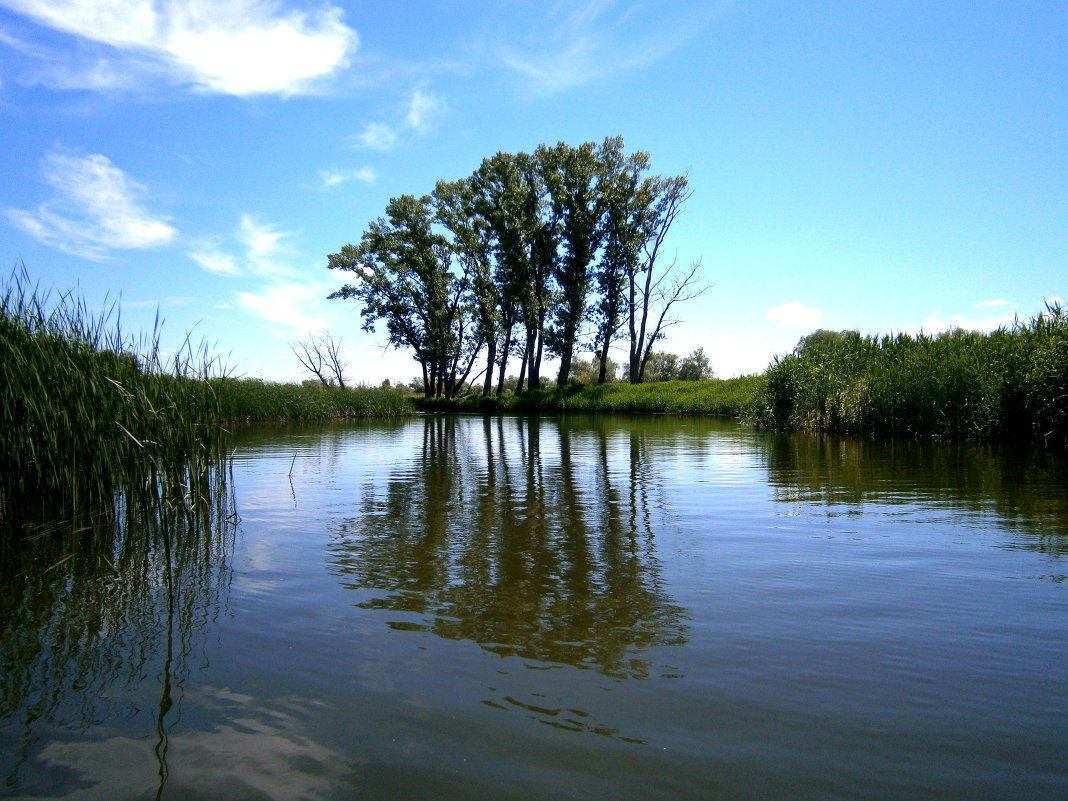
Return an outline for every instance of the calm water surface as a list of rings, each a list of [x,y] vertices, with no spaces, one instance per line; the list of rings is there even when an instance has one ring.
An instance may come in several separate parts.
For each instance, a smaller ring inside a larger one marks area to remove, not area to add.
[[[1068,473],[1064,460],[986,448],[763,434],[710,419],[428,417],[398,423],[240,432],[228,506],[199,531],[178,532],[175,552],[167,559],[149,534],[132,530],[102,551],[87,545],[68,558],[41,539],[6,555],[0,605],[0,797],[81,799],[1062,799],[1068,797]]]

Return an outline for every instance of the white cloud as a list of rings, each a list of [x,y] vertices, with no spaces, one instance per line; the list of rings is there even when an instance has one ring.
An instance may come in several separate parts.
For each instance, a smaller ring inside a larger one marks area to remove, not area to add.
[[[320,331],[328,328],[328,323],[323,313],[316,313],[327,293],[319,282],[311,281],[296,281],[270,285],[257,292],[240,292],[237,296],[238,305],[247,313],[281,325],[294,332],[304,333]]]
[[[4,5],[38,23],[106,47],[84,62],[84,56],[55,51],[42,79],[54,85],[93,88],[127,87],[133,74],[138,80],[165,76],[171,81],[190,84],[202,90],[242,96],[267,93],[289,95],[309,91],[311,82],[348,66],[348,56],[357,46],[357,34],[343,23],[343,11],[328,4],[313,12],[287,10],[268,0],[51,0],[0,0]]]
[[[356,181],[364,183],[373,183],[377,177],[374,170],[370,166],[352,170],[320,170],[319,174],[321,185],[326,188],[331,188],[352,181]]]
[[[1003,326],[1007,327],[1012,325],[1016,318],[1016,313],[1009,311],[997,316],[982,318],[967,317],[960,314],[950,315],[947,321],[939,311],[925,318],[922,331],[928,334],[936,334],[959,328],[968,331],[989,332]],[[914,330],[908,333],[919,333]],[[985,304],[976,304],[977,307]]]
[[[246,214],[241,217],[238,238],[246,247],[249,259],[255,262],[261,262],[274,256],[279,250],[279,243],[287,235],[275,229],[269,225],[260,224],[250,215]]]
[[[766,314],[766,319],[775,323],[780,328],[802,328],[813,330],[822,327],[822,315],[821,310],[805,306],[803,303],[795,301],[770,309]]]
[[[291,277],[295,270],[287,263],[289,254],[284,240],[292,236],[289,232],[280,231],[270,225],[258,222],[252,215],[246,214],[241,217],[234,237],[242,247],[242,254],[238,256],[224,249],[217,238],[202,243],[188,254],[202,269],[215,274],[229,276],[252,275],[264,277]]]
[[[384,150],[391,150],[396,146],[398,139],[396,131],[391,127],[383,123],[373,122],[366,125],[362,133],[356,137],[358,144],[363,147],[371,149]]]
[[[217,250],[210,246],[209,247],[189,253],[190,257],[200,265],[205,271],[219,275],[234,276],[239,275],[243,272],[236,258],[229,254]]]
[[[417,89],[413,94],[406,117],[407,127],[422,132],[432,127],[435,122],[444,110],[444,102],[436,96]]]
[[[446,109],[445,102],[438,96],[421,89],[415,89],[412,94],[403,113],[403,121],[393,125],[377,121],[366,124],[362,132],[354,137],[357,147],[387,151],[396,148],[401,141],[402,134],[407,131],[424,134],[433,129]]]
[[[96,260],[106,258],[110,249],[146,249],[169,244],[178,232],[162,218],[151,214],[140,205],[139,198],[146,193],[146,187],[130,178],[101,154],[82,156],[52,151],[42,159],[44,179],[56,190],[56,196],[33,211],[9,209],[4,213],[12,223],[42,242],[68,253]]]

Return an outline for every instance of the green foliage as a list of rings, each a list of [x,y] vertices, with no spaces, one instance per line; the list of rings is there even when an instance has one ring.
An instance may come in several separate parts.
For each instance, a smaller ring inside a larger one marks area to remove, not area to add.
[[[647,356],[643,378],[644,383],[672,381],[703,381],[712,379],[714,375],[709,359],[704,352],[703,348],[698,348],[689,355],[680,359],[676,354],[651,351]]]
[[[678,379],[685,381],[696,381],[711,380],[715,376],[709,359],[702,348],[697,348],[688,356],[682,359],[679,365]]]
[[[754,422],[771,428],[863,433],[912,437],[940,437],[983,440],[1022,438],[1050,444],[1068,444],[1068,321],[1061,306],[1054,306],[1027,323],[986,334],[957,330],[936,336],[923,335],[863,336],[854,331],[838,332],[818,331],[802,339],[792,355],[776,359],[766,372],[764,393],[749,415]]]
[[[31,288],[24,274],[12,276],[0,295],[0,527],[41,516],[113,518],[119,508],[157,516],[165,509],[201,507],[214,501],[208,497],[225,464],[225,422],[230,421],[394,416],[415,413],[411,401],[391,389],[348,389],[316,385],[284,385],[214,376],[219,366],[188,343],[164,363],[156,335],[139,342],[123,337],[114,307],[98,317],[91,314],[81,300],[68,293],[53,300]]]
[[[589,361],[577,360],[572,362],[569,381],[572,383],[581,384],[612,383],[618,380],[618,366],[610,358],[605,366],[604,375],[604,381],[601,381],[601,359],[599,354],[595,354]]]

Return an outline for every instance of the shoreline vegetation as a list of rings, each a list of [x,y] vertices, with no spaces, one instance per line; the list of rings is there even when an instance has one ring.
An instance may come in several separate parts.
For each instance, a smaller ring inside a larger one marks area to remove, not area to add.
[[[389,389],[332,389],[227,377],[206,347],[194,347],[188,337],[175,353],[163,354],[159,344],[159,319],[151,336],[129,337],[123,333],[116,304],[95,316],[75,294],[44,295],[22,274],[13,275],[0,292],[0,527],[14,526],[33,520],[67,518],[88,529],[105,520],[199,514],[200,509],[216,506],[226,480],[228,424],[285,419],[318,420],[415,414],[415,408],[406,398]]]
[[[407,416],[417,412],[526,413],[631,413],[727,415],[761,428],[901,437],[1026,442],[1040,448],[1068,447],[1068,316],[1059,304],[1033,319],[989,334],[955,331],[935,336],[864,336],[854,331],[818,331],[803,338],[792,354],[776,358],[763,374],[728,379],[676,380],[645,383],[575,383],[500,396],[483,396],[476,387],[453,399],[416,397],[388,386],[345,388],[228,377],[206,347],[195,348],[188,339],[174,354],[160,352],[158,324],[150,337],[130,338],[122,333],[116,305],[95,317],[75,295],[44,296],[22,276],[15,275],[0,292],[0,399],[3,424],[0,454],[0,526],[39,515],[113,517],[132,508],[190,508],[209,503],[207,483],[224,481],[228,426],[247,422],[308,421]]]

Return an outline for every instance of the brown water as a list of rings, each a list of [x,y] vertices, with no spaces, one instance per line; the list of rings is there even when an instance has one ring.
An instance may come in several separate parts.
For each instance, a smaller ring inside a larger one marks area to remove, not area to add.
[[[106,543],[38,540],[6,554],[0,601],[0,797],[120,799],[1062,799],[1068,797],[1068,470],[1063,459],[989,448],[757,433],[717,419],[428,417],[399,423],[242,431],[228,500],[199,527],[171,532],[174,551],[167,557],[158,533],[130,527]]]

